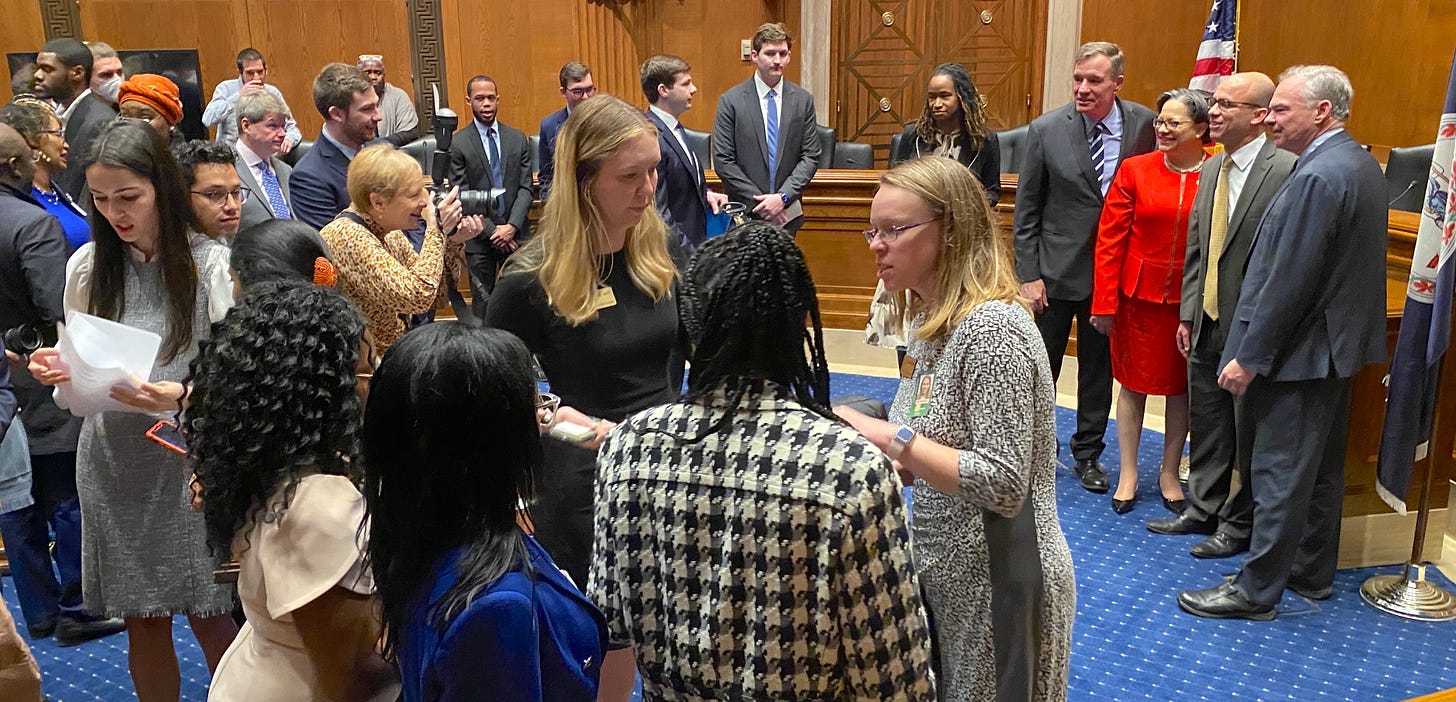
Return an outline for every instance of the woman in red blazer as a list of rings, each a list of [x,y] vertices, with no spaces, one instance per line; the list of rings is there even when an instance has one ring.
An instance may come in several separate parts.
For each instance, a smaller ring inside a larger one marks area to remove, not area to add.
[[[1208,138],[1208,94],[1186,88],[1165,92],[1156,102],[1160,113],[1154,123],[1158,150],[1126,159],[1115,174],[1101,214],[1095,256],[1091,325],[1110,336],[1114,378],[1121,384],[1116,416],[1120,453],[1120,479],[1111,501],[1118,515],[1131,511],[1136,498],[1138,449],[1147,395],[1167,395],[1165,436],[1159,484],[1165,507],[1178,514],[1185,504],[1176,473],[1188,431],[1187,364],[1175,346],[1188,226]]]

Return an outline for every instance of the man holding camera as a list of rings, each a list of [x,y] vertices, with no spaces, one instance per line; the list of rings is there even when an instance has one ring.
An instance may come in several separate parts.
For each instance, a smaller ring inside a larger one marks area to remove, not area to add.
[[[40,385],[25,368],[24,354],[55,343],[56,323],[62,320],[62,300],[69,247],[59,222],[28,194],[34,167],[29,146],[13,127],[0,121],[0,322],[23,426],[29,440],[32,505],[0,514],[0,527],[30,637],[43,638],[55,633],[58,645],[69,646],[122,631],[124,624],[121,619],[100,619],[82,610],[81,561],[81,513],[75,478],[76,452],[81,420],[55,405],[50,389]],[[50,552],[48,531],[54,531],[55,550]]]
[[[472,123],[455,133],[450,150],[450,182],[462,188],[461,199],[466,215],[481,214],[490,220],[483,234],[465,243],[466,260],[471,280],[472,310],[476,318],[484,318],[487,304],[495,286],[497,271],[506,258],[529,238],[527,216],[533,199],[529,144],[523,132],[500,123],[498,119],[500,96],[494,79],[478,74],[469,81],[467,95],[473,116]],[[504,191],[499,198],[484,205],[484,212],[474,209],[468,191],[485,191],[498,188]]]

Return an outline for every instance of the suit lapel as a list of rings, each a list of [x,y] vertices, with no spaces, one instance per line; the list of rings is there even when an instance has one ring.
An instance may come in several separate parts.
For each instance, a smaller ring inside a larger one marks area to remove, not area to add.
[[[238,155],[235,161],[235,168],[243,185],[251,191],[254,199],[258,200],[263,207],[272,215],[276,217],[276,213],[272,212],[272,205],[264,189],[254,176],[253,172],[242,155]],[[280,185],[284,180],[280,176]]]
[[[285,172],[279,167],[287,168],[286,164],[281,163],[277,157],[270,159],[270,164],[278,178],[281,192],[286,202],[290,197],[290,190],[288,184],[289,177],[291,174],[291,167]]]
[[[661,135],[660,144],[665,144],[670,151],[675,154],[678,160],[685,165],[686,170],[690,172],[695,183],[701,183],[700,170],[692,167],[693,161],[680,142],[675,133],[666,126],[656,114],[649,109],[646,114],[658,129]]]
[[[750,123],[754,131],[755,137],[754,141],[759,147],[766,171],[769,159],[766,138],[766,127],[763,116],[762,108],[757,97],[756,84],[751,77],[744,85],[743,92],[744,101],[750,116]],[[775,174],[768,174],[770,183],[773,182]],[[782,124],[779,129],[782,133]]]
[[[488,156],[487,147],[476,123],[472,120],[466,134],[466,142],[477,152],[474,162],[483,166],[482,178],[488,183],[487,187],[499,187],[493,181]],[[473,159],[467,159],[468,163]]]
[[[1256,157],[1250,167],[1250,171],[1241,190],[1239,202],[1235,203],[1228,227],[1228,232],[1233,232],[1238,230],[1247,214],[1252,200],[1256,197],[1272,166],[1273,149],[1277,149],[1272,140],[1266,137],[1267,141]],[[1233,237],[1225,236],[1225,248]],[[1225,153],[1223,158],[1228,158],[1229,154]]]
[[[1079,113],[1073,107],[1069,111],[1067,135],[1070,143],[1069,150],[1074,156],[1081,170],[1094,192],[1101,196],[1100,176],[1093,171],[1084,120]]]

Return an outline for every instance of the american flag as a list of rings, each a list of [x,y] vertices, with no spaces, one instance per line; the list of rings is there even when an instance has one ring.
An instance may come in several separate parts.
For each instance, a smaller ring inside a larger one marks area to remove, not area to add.
[[[1189,87],[1213,92],[1222,79],[1235,71],[1236,58],[1237,14],[1237,0],[1214,0],[1202,38]]]

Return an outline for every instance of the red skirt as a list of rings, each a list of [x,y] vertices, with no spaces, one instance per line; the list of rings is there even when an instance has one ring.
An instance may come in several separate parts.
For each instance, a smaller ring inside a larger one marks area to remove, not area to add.
[[[1174,396],[1187,393],[1187,359],[1176,349],[1176,333],[1179,323],[1179,304],[1151,302],[1119,295],[1119,304],[1110,339],[1111,360],[1114,379],[1130,390],[1144,395]]]

